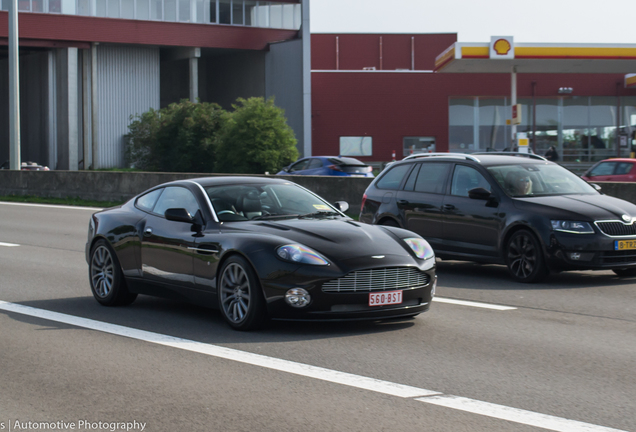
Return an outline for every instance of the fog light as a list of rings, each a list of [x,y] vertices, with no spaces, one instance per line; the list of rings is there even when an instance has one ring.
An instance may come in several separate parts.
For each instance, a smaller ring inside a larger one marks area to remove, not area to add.
[[[577,252],[573,252],[569,253],[569,258],[572,260],[580,260],[581,258],[581,254]]]
[[[436,290],[437,280],[437,276],[436,274],[432,285],[431,292],[431,299],[435,296]]]
[[[308,292],[304,289],[300,288],[292,288],[286,292],[285,296],[285,300],[290,306],[300,308],[307,306],[311,302],[311,297]]]

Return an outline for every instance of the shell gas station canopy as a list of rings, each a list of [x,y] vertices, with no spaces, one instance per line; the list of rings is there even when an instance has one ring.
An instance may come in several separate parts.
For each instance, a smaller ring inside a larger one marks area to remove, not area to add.
[[[445,73],[510,73],[514,71],[518,73],[620,73],[629,74],[636,73],[636,44],[563,44],[523,43],[515,44],[512,37],[492,37],[490,43],[469,43],[457,42],[436,57],[435,71]],[[636,86],[636,79],[631,79],[632,86]]]

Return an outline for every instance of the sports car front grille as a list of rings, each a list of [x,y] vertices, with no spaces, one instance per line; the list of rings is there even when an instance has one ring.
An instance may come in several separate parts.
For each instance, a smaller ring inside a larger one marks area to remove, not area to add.
[[[605,234],[611,236],[632,236],[636,235],[636,223],[626,224],[620,221],[605,221],[601,222],[596,222],[596,226]]]
[[[341,278],[328,281],[322,285],[323,292],[334,293],[341,293],[364,292],[420,288],[425,286],[429,283],[430,279],[429,275],[415,268],[407,267],[400,267],[396,268],[390,268],[362,270],[352,272]]]

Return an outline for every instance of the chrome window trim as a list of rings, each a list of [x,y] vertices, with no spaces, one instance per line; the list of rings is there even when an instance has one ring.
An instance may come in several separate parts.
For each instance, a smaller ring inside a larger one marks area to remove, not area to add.
[[[194,181],[190,180],[184,180],[184,182],[192,183],[198,186],[204,197],[206,202],[215,222],[219,224],[219,220],[210,200],[210,199],[202,185]]]

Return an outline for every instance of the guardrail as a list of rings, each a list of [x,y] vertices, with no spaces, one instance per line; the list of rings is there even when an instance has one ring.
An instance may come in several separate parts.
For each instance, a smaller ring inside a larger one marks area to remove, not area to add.
[[[124,201],[158,184],[175,180],[208,176],[219,176],[224,174],[176,173],[88,171],[20,171],[0,170],[0,196],[15,195],[21,196],[28,195],[59,198],[77,198],[102,201]],[[359,212],[363,194],[373,178],[363,178],[332,176],[276,176],[277,178],[288,179],[316,193],[331,202],[340,201],[347,201],[351,207],[348,213],[353,215]],[[636,203],[636,183],[618,183],[604,182],[599,184],[605,194]]]

